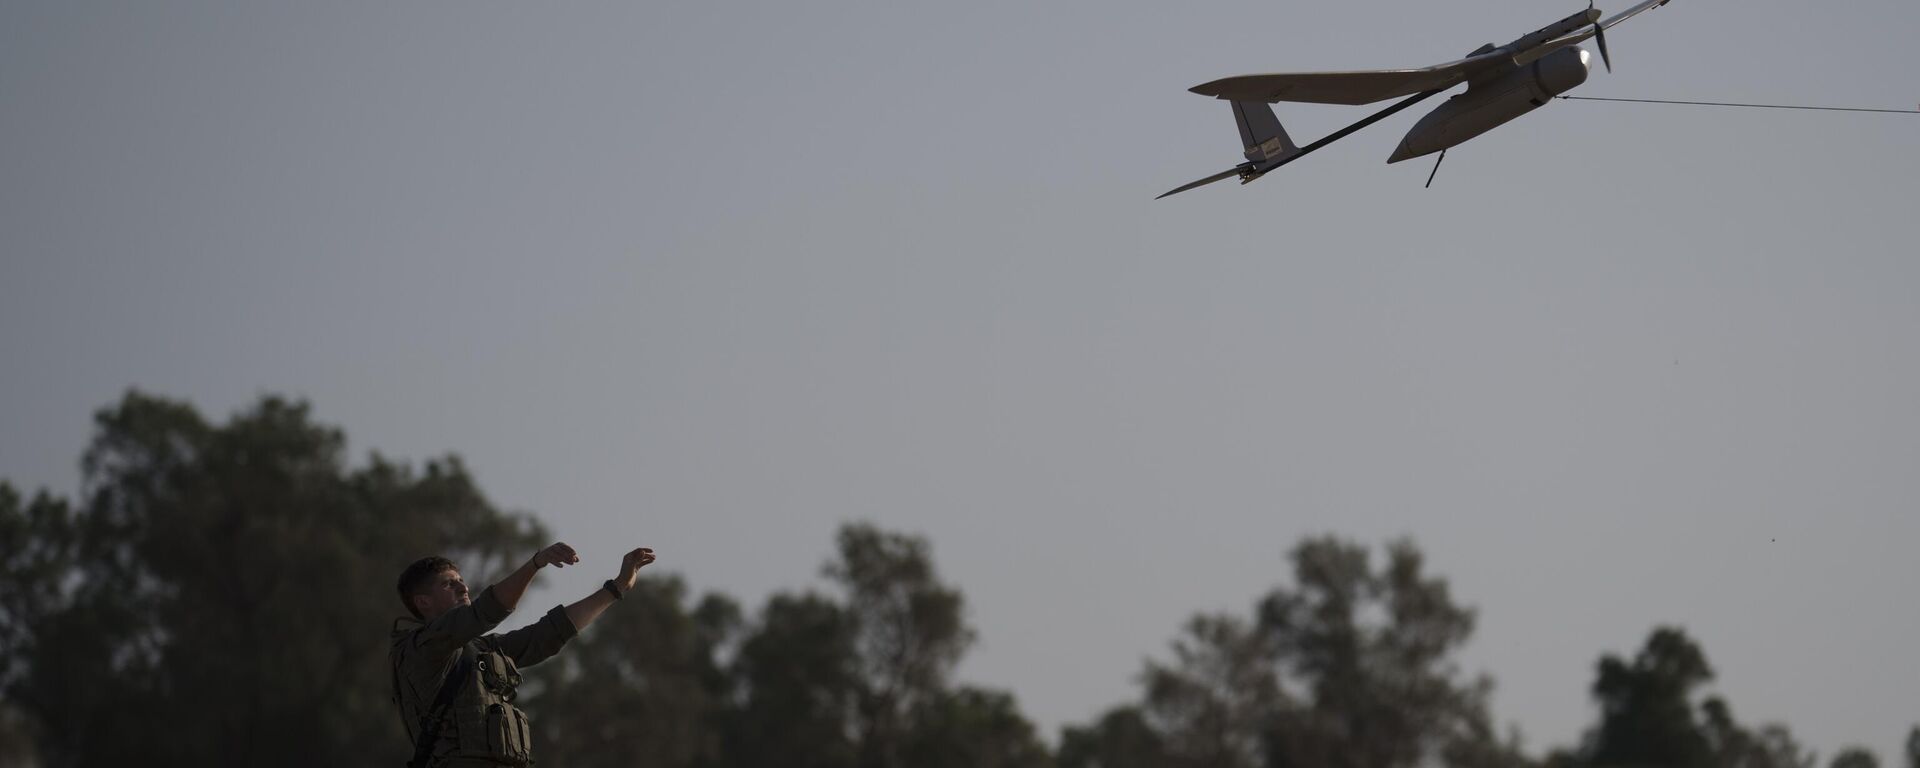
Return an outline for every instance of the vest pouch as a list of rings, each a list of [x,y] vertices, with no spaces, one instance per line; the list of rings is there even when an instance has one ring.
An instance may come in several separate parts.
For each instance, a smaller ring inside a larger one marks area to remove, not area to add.
[[[509,703],[515,700],[518,686],[522,683],[522,677],[509,657],[494,651],[482,655],[477,664],[481,684],[485,689]]]
[[[524,712],[516,707],[510,709],[515,718],[523,749],[527,755],[528,763],[532,765],[531,752],[532,738],[530,722]]]
[[[486,717],[485,730],[488,754],[505,764],[517,766],[527,766],[530,758],[530,741],[525,714],[509,704],[496,703],[489,706]]]

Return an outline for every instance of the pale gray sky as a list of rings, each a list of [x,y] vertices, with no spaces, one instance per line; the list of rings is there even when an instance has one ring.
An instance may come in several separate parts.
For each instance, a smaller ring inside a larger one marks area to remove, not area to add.
[[[647,542],[694,585],[746,599],[813,584],[836,523],[857,517],[928,536],[982,635],[962,678],[1011,690],[1048,733],[1136,695],[1133,676],[1195,610],[1238,610],[1285,576],[1284,552],[1303,535],[1328,531],[1370,542],[1412,535],[1482,619],[1465,662],[1498,678],[1497,715],[1524,728],[1532,750],[1571,743],[1594,715],[1585,693],[1600,652],[1631,652],[1656,623],[1680,623],[1702,641],[1743,721],[1783,720],[1823,754],[1860,742],[1889,758],[1920,713],[1920,625],[1912,606],[1920,483],[1920,266],[1912,241],[1920,174],[1920,118],[1557,102],[1456,150],[1429,191],[1426,162],[1382,163],[1421,110],[1397,116],[1251,186],[1216,185],[1155,203],[1152,196],[1240,160],[1227,108],[1184,89],[1245,72],[1422,66],[1507,40],[1581,8],[1579,2],[863,3],[6,3],[0,22],[0,478],[72,493],[91,413],[134,385],[224,416],[267,392],[303,396],[365,451],[418,459],[458,451],[500,504],[536,512],[589,560],[547,579],[551,601],[592,589],[625,546]],[[1920,4],[1678,0],[1612,31],[1617,75],[1597,71],[1578,95],[1912,107]],[[1304,141],[1365,115],[1366,109],[1282,104],[1281,118]]]

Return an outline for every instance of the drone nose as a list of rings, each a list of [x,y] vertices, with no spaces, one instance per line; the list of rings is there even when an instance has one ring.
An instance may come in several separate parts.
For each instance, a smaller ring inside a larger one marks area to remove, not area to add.
[[[1396,163],[1419,155],[1409,146],[1409,142],[1404,138],[1396,148],[1387,161],[1388,164]]]

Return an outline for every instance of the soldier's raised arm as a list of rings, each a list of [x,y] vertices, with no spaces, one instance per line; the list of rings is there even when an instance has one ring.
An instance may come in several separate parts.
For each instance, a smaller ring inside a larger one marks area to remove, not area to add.
[[[495,638],[501,651],[512,657],[516,665],[524,667],[537,664],[553,656],[566,642],[596,619],[609,605],[635,586],[639,569],[656,560],[652,548],[641,547],[626,554],[616,576],[590,595],[564,607],[556,606],[535,623],[521,629],[499,635]]]
[[[408,598],[423,620],[423,626],[414,636],[415,647],[429,651],[451,652],[492,629],[512,612],[528,587],[535,572],[546,565],[561,567],[580,560],[573,549],[564,543],[556,543],[541,550],[520,567],[495,584],[483,590],[477,598],[468,599],[468,588],[457,570],[450,567],[433,575],[434,582],[426,589]]]
[[[655,553],[650,547],[639,547],[624,555],[619,571],[616,576],[603,584],[601,589],[578,601],[565,607],[565,615],[577,629],[584,629],[595,620],[615,600],[619,599],[636,585],[638,572],[644,566],[655,562]]]
[[[564,543],[555,543],[537,553],[534,557],[490,588],[509,612],[515,609],[537,570],[549,564],[562,569],[567,565],[577,563],[581,560],[573,548]]]

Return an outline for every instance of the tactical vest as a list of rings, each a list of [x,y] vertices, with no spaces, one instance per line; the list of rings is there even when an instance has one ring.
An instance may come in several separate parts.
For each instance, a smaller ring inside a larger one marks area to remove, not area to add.
[[[468,646],[475,652],[472,679],[456,699],[443,726],[452,730],[460,757],[488,759],[509,766],[532,766],[530,724],[525,714],[513,704],[522,678],[515,664],[507,654],[501,653],[492,638],[481,638]]]

